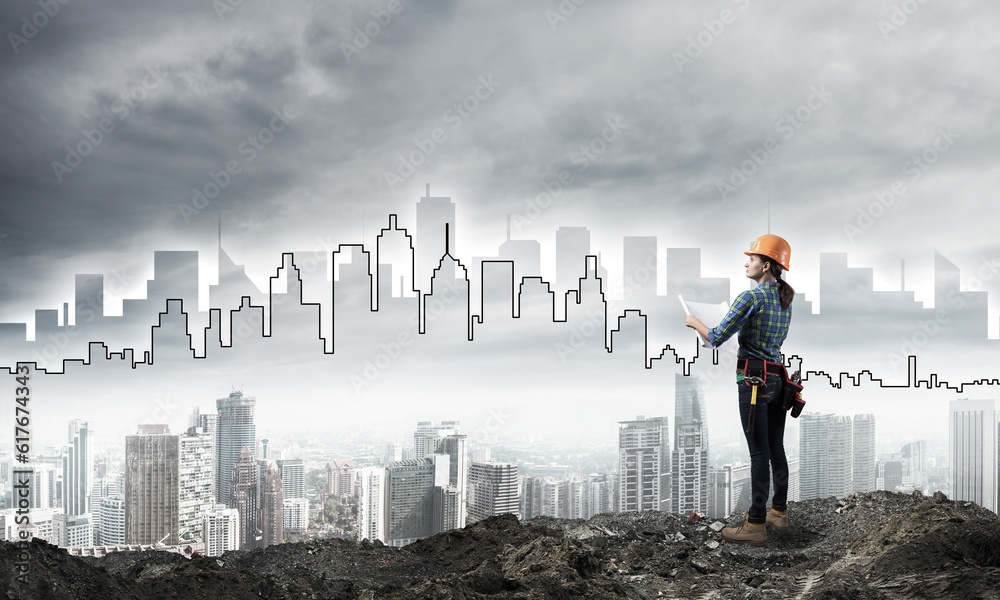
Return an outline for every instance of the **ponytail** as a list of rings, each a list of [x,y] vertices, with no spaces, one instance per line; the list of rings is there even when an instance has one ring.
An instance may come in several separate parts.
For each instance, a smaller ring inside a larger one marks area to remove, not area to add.
[[[783,268],[776,260],[766,256],[758,255],[761,260],[770,263],[770,269],[776,280],[779,286],[779,297],[782,308],[785,310],[789,309],[795,295],[795,291],[791,285],[781,278]]]
[[[791,285],[779,277],[776,282],[779,284],[779,298],[783,309],[787,310],[790,306],[795,295],[795,292]]]

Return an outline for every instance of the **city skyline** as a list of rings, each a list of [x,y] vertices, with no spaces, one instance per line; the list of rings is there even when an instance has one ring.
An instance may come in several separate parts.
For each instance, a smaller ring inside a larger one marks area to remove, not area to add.
[[[570,373],[586,364],[602,369],[601,348],[639,358],[631,367],[609,363],[607,368],[638,378],[634,370],[689,372],[707,381],[707,407],[722,400],[717,388],[728,359],[723,353],[715,366],[710,352],[698,351],[690,333],[679,326],[680,306],[670,300],[676,293],[709,301],[727,301],[739,288],[730,280],[702,276],[698,248],[658,248],[656,237],[623,238],[626,259],[620,276],[607,273],[587,244],[587,228],[567,228],[580,239],[566,238],[556,256],[577,255],[579,295],[536,274],[529,251],[517,263],[501,257],[458,258],[455,279],[441,270],[451,255],[450,243],[438,249],[444,253],[427,292],[420,296],[406,275],[417,269],[420,244],[392,214],[371,249],[346,244],[334,252],[286,253],[266,290],[258,290],[218,240],[219,282],[198,293],[200,265],[196,252],[157,252],[145,299],[125,299],[123,316],[104,315],[102,275],[77,275],[74,311],[38,310],[36,342],[17,342],[25,327],[2,325],[7,362],[28,354],[44,368],[58,372],[66,361],[67,374],[46,377],[75,379],[81,367],[74,362],[86,357],[92,370],[122,372],[114,363],[135,364],[135,377],[145,377],[148,362],[187,371],[202,360],[210,372],[274,356],[276,348],[306,365],[332,359],[343,369],[353,398],[378,395],[400,356],[425,365],[432,359],[427,350],[453,355],[462,339],[472,338],[465,360],[492,357],[519,336],[550,344],[549,367]],[[1000,345],[985,336],[988,299],[983,292],[959,291],[960,270],[943,255],[937,257],[934,289],[939,309],[925,309],[912,293],[875,291],[870,269],[849,267],[846,255],[828,254],[821,256],[821,298],[796,295],[794,327],[786,346],[786,359],[803,366],[809,399],[818,392],[831,398],[854,386],[866,393],[910,391],[947,384],[930,392],[952,393],[982,380],[990,384],[989,370],[967,362],[957,375],[944,369],[955,365],[939,361],[958,345],[978,347],[986,355],[1000,352]],[[888,338],[876,354],[870,344],[844,361],[829,351],[837,343],[830,323],[841,320],[859,327],[881,311],[892,309],[897,316],[882,327],[904,334],[898,341]],[[425,196],[452,207],[431,228],[424,214],[424,229],[459,228],[450,198]],[[212,311],[186,310],[208,295]],[[87,342],[104,342],[109,359],[87,346]],[[552,333],[539,338],[538,322],[552,324]],[[357,350],[362,335],[382,342]],[[152,323],[147,343],[141,343],[143,324]],[[162,376],[162,366],[148,373],[155,380]],[[513,280],[515,270],[522,274],[522,282]],[[401,272],[402,285],[392,283]]]

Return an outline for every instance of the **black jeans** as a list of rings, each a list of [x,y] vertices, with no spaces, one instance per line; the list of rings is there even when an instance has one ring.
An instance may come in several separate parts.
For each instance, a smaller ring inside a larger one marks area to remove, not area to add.
[[[773,508],[784,511],[787,501],[788,479],[788,468],[783,442],[786,415],[780,395],[784,380],[778,375],[768,373],[765,384],[757,388],[755,424],[752,430],[745,434],[750,455],[751,469],[751,506],[748,513],[749,523],[765,523],[771,471],[773,471],[775,488],[772,503]],[[738,381],[740,414],[745,433],[751,408],[752,386]]]

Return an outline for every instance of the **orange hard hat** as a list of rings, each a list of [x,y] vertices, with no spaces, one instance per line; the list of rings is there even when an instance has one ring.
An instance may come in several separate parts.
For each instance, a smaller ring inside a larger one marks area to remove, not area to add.
[[[790,256],[790,246],[787,241],[777,235],[766,234],[757,238],[753,243],[750,250],[744,253],[745,255],[757,254],[769,257],[775,260],[782,266],[784,270],[789,270]]]

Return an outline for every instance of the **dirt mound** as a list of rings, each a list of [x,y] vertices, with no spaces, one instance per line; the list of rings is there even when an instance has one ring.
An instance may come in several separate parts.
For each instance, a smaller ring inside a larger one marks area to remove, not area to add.
[[[721,543],[719,530],[739,523],[744,515],[734,515],[724,523],[656,512],[599,515],[588,521],[541,518],[524,524],[509,516],[491,518],[458,531],[447,532],[397,550],[376,544],[331,540],[283,545],[251,551],[226,553],[223,557],[186,559],[178,555],[159,552],[116,553],[103,558],[77,558],[39,540],[31,542],[28,585],[15,581],[19,548],[9,543],[0,544],[0,590],[8,599],[105,600],[180,598],[187,600],[311,599],[412,600],[447,598],[474,600],[712,598],[830,598],[885,600],[899,598],[1000,598],[1000,521],[995,514],[969,502],[951,502],[945,497],[874,492],[790,503],[790,529],[785,535],[769,531],[766,549]]]

